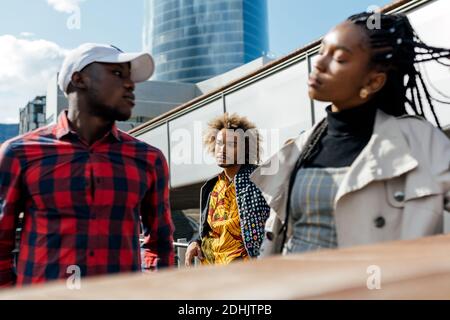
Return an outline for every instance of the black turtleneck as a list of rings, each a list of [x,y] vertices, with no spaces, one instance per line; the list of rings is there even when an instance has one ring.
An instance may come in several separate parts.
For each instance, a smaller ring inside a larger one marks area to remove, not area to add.
[[[307,168],[338,168],[350,166],[368,143],[372,135],[375,119],[377,109],[375,104],[368,103],[361,106],[338,112],[331,112],[331,106],[327,107],[327,120],[328,124],[327,131],[322,138],[316,147],[309,161],[303,166]]]

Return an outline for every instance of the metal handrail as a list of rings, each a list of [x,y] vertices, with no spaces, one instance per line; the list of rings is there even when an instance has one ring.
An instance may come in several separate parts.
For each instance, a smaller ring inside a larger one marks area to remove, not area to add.
[[[188,248],[189,244],[190,243],[180,242],[174,242],[173,245],[175,249],[178,248]]]

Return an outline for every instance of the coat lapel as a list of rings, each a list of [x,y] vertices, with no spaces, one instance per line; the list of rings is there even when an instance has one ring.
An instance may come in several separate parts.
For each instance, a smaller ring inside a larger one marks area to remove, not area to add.
[[[347,194],[361,189],[374,181],[388,180],[400,176],[417,168],[418,162],[412,154],[407,142],[400,128],[396,118],[390,116],[379,110],[377,113],[373,133],[369,142],[352,164],[349,171],[344,178],[336,196],[335,203]]]

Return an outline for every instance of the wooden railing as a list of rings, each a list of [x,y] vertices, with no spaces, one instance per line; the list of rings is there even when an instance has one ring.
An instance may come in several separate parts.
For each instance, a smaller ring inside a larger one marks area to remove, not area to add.
[[[5,299],[252,299],[437,299],[450,299],[450,235],[445,235],[408,241],[404,241],[305,254],[235,263],[228,266],[216,267],[203,267],[179,270],[175,269],[151,274],[137,274],[81,279],[81,290],[69,290],[65,282],[35,286],[28,288],[0,291],[0,300]]]

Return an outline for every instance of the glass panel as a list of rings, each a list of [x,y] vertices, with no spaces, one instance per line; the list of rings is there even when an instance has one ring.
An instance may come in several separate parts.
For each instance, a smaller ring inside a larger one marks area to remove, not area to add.
[[[207,123],[215,117],[223,114],[223,105],[222,100],[218,100],[169,122],[170,134],[171,162],[171,172],[172,182],[171,184],[173,188],[189,185],[204,181],[216,174],[220,171],[215,162],[214,158],[206,152],[203,146],[203,136]]]
[[[138,136],[136,136],[136,138],[149,144],[161,150],[168,161],[169,161],[168,154],[168,146],[167,127],[166,125],[162,125],[160,126],[155,128]]]
[[[268,77],[250,85],[238,91],[226,96],[226,104],[228,113],[236,113],[242,116],[246,116],[251,121],[255,123],[264,139],[263,148],[263,161],[271,155],[275,153],[280,149],[287,139],[298,136],[302,131],[311,127],[311,109],[307,89],[307,80],[308,72],[306,60],[299,63]]]

